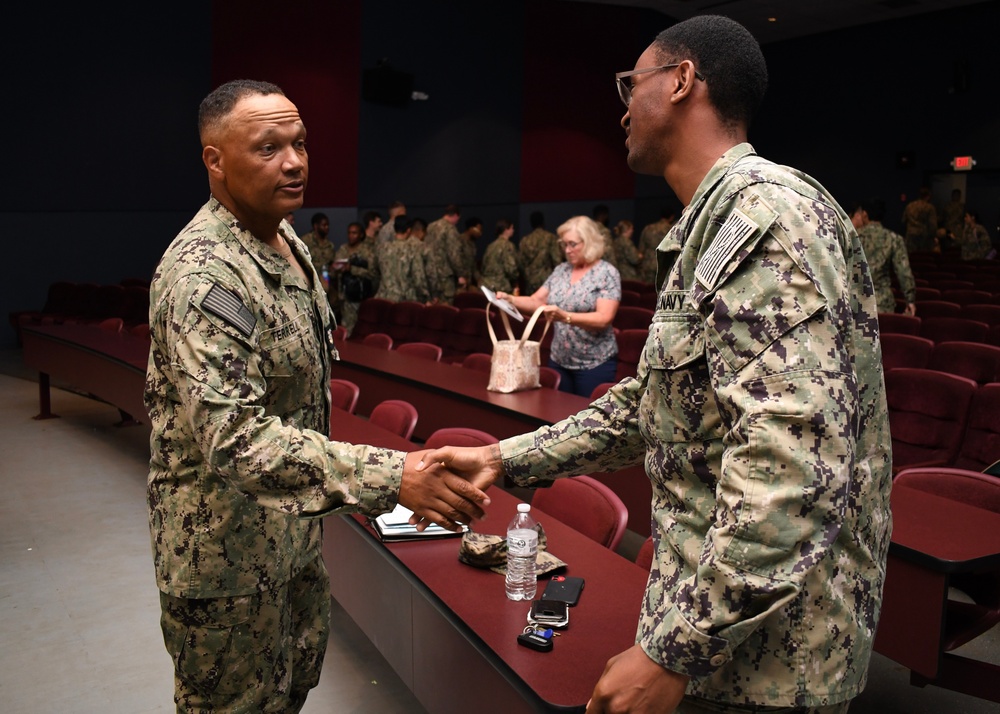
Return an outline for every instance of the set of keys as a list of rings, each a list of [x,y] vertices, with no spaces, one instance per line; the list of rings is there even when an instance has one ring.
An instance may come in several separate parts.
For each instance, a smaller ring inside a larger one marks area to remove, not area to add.
[[[524,630],[522,634],[517,637],[518,644],[540,652],[547,652],[552,650],[553,646],[552,638],[561,634],[550,628],[544,629],[537,629],[529,625]]]

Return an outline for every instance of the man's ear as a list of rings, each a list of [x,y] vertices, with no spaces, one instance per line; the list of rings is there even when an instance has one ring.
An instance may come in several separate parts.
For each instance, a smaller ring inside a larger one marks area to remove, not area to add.
[[[696,71],[692,60],[685,60],[680,63],[675,74],[675,83],[669,99],[673,103],[677,103],[687,98],[693,90],[696,80]]]
[[[222,152],[214,146],[204,146],[202,156],[203,162],[208,170],[210,175],[216,178],[221,178],[224,174],[222,156]]]

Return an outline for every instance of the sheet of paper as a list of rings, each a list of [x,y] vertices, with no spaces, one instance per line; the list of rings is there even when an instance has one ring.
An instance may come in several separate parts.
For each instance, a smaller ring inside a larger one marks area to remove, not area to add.
[[[481,289],[491,304],[495,305],[509,315],[518,321],[523,321],[523,317],[519,311],[508,301],[497,298],[495,292],[484,286],[481,286]]]

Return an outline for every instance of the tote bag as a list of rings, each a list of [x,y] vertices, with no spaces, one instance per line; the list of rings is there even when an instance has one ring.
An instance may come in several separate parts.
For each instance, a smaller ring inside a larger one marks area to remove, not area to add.
[[[490,305],[487,303],[486,314],[488,331],[493,343],[490,377],[487,389],[495,392],[509,393],[541,387],[539,379],[540,355],[540,341],[544,338],[550,324],[547,319],[540,340],[536,341],[528,339],[543,310],[544,305],[536,309],[527,324],[520,339],[515,339],[506,312],[500,312],[508,339],[498,340],[490,318]]]

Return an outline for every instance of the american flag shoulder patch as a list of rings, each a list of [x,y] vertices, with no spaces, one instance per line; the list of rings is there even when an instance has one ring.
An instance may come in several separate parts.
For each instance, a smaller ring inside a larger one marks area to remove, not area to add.
[[[251,312],[241,301],[238,296],[229,290],[216,283],[209,291],[201,303],[202,308],[220,318],[227,323],[235,327],[246,337],[250,337],[256,325],[256,320]]]
[[[737,208],[729,216],[718,232],[705,254],[701,257],[695,270],[695,276],[706,290],[712,290],[726,265],[741,246],[760,229],[757,223]]]

